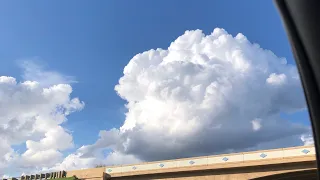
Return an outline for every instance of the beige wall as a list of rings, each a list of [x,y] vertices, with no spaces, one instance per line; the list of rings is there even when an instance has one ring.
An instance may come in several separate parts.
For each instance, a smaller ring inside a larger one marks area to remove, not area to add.
[[[298,171],[302,171],[310,169],[315,169],[315,162],[305,162],[303,163],[299,163],[297,164],[293,163],[284,165],[280,164],[275,166],[271,165],[263,166],[256,166],[233,168],[219,169],[215,169],[203,171],[199,170],[200,171],[188,171],[172,173],[155,174],[151,174],[139,176],[130,176],[114,177],[109,179],[122,180],[147,180],[151,179],[160,180],[202,180],[200,179],[209,180],[245,180],[258,178],[276,174],[280,174],[290,172]]]
[[[103,168],[99,168],[87,169],[79,170],[67,171],[67,172],[66,176],[69,177],[75,176],[80,179],[91,180],[102,180],[104,176],[104,174],[105,168],[101,167]]]

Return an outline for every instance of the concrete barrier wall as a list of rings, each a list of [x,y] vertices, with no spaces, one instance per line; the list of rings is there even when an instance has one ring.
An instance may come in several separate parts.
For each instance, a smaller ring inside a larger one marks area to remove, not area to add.
[[[103,167],[101,168],[84,169],[79,170],[67,171],[66,176],[69,177],[75,176],[80,179],[87,180],[103,180],[104,176],[104,174],[105,168]]]
[[[111,175],[115,174],[119,174],[124,173],[124,174],[137,172],[141,171],[160,170],[176,168],[181,168],[197,166],[220,164],[231,163],[240,163],[254,161],[259,161],[263,160],[263,161],[271,159],[280,159],[287,158],[300,157],[312,155],[315,155],[315,150],[314,146],[300,146],[302,147],[286,148],[278,149],[261,151],[245,152],[243,153],[227,154],[212,156],[197,157],[182,159],[168,160],[162,161],[150,162],[139,164],[126,165],[118,166],[106,167],[104,172]]]

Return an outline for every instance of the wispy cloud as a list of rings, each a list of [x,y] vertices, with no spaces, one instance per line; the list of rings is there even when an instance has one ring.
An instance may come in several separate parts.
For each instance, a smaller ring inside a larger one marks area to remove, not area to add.
[[[31,81],[35,81],[39,82],[42,86],[48,86],[56,84],[66,84],[77,83],[74,76],[70,76],[63,74],[59,72],[48,69],[44,62],[42,61],[38,58],[29,58],[31,59],[27,59],[19,60],[18,63],[20,67],[21,67],[23,71],[22,78],[25,80]]]

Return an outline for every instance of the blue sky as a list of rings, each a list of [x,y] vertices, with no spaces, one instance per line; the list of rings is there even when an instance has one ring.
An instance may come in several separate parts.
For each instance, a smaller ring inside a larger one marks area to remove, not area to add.
[[[123,69],[132,57],[138,53],[154,48],[167,48],[171,42],[188,30],[202,29],[207,35],[217,27],[223,28],[234,36],[241,31],[251,42],[258,43],[262,47],[270,50],[280,57],[286,57],[289,63],[294,64],[289,44],[276,9],[272,1],[238,1],[234,0],[212,1],[208,0],[196,1],[187,0],[181,1],[164,0],[160,1],[150,1],[144,0],[136,1],[112,0],[108,1],[98,0],[94,1],[74,0],[64,1],[60,0],[56,1],[0,1],[0,57],[1,61],[0,74],[21,78],[21,70],[18,65],[20,59],[32,59],[36,57],[51,70],[75,77],[77,83],[72,84],[73,90],[72,97],[78,97],[87,104],[81,112],[74,113],[68,117],[68,122],[62,126],[72,131],[74,141],[76,145],[75,149],[86,144],[93,144],[97,139],[99,130],[120,127],[125,119],[125,110],[124,106],[126,102],[117,95],[114,88],[123,74]],[[308,124],[306,111],[293,115],[283,115],[287,118]]]

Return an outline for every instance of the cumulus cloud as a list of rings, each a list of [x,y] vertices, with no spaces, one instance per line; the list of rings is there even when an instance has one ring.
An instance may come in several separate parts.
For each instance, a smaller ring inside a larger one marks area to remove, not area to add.
[[[203,34],[201,30],[187,31],[170,44],[167,50],[159,49],[146,51],[133,57],[125,68],[124,73],[115,89],[122,98],[128,101],[127,107],[128,111],[124,125],[120,129],[120,137],[125,140],[121,143],[122,151],[135,155],[144,160],[164,159],[222,152],[228,149],[240,150],[246,148],[255,146],[263,142],[275,141],[280,138],[301,134],[307,131],[306,127],[285,120],[280,118],[279,113],[288,113],[303,110],[306,106],[296,67],[286,63],[285,58],[280,58],[270,51],[262,49],[256,44],[250,43],[244,35],[239,34],[234,37],[222,29],[217,28],[209,35]],[[296,143],[300,143],[297,138]]]
[[[291,113],[306,110],[305,100],[296,67],[287,63],[286,58],[279,58],[269,50],[262,49],[258,44],[252,43],[242,34],[230,35],[223,29],[217,28],[209,35],[203,34],[201,30],[187,31],[179,37],[166,49],[153,49],[136,55],[132,58],[124,69],[124,73],[115,89],[119,96],[128,102],[126,106],[127,110],[125,122],[119,129],[106,130],[100,131],[100,137],[95,144],[84,146],[78,150],[78,158],[86,160],[101,156],[103,149],[110,149],[114,152],[121,154],[130,155],[136,160],[146,161],[239,151],[265,148],[276,148],[288,146],[303,145],[305,141],[301,136],[310,133],[309,127],[291,122],[280,117],[280,113]]]
[[[81,110],[85,105],[77,98],[71,98],[72,89],[70,85],[66,84],[45,85],[46,87],[42,86],[41,82],[35,81],[27,81],[17,82],[16,78],[5,76],[0,76],[0,172],[6,172],[7,174],[37,169],[44,167],[50,167],[63,160],[62,151],[67,149],[73,147],[73,140],[72,136],[62,125],[67,119],[67,115],[73,112]],[[26,151],[21,154],[15,151],[11,146],[24,144],[26,144]]]
[[[48,87],[41,87],[39,82],[27,81],[18,84],[14,78],[8,77],[0,77],[0,104],[9,103],[5,110],[0,108],[0,118],[5,124],[0,132],[4,140],[16,143],[27,142],[27,151],[17,156],[8,143],[1,144],[4,148],[0,150],[3,155],[7,155],[5,161],[13,161],[17,158],[33,167],[40,163],[44,170],[76,169],[92,167],[99,164],[113,165],[144,161],[167,159],[257,149],[264,149],[307,144],[312,140],[309,127],[283,119],[280,114],[306,110],[306,105],[298,74],[295,66],[288,64],[285,58],[280,58],[270,51],[260,48],[259,44],[251,43],[243,34],[230,35],[224,29],[216,28],[210,35],[203,34],[201,30],[187,31],[171,43],[167,49],[154,49],[135,55],[126,66],[115,90],[120,97],[127,101],[127,109],[125,121],[121,127],[100,131],[98,140],[93,144],[83,146],[62,160],[61,151],[72,146],[72,136],[61,125],[69,113],[79,110],[83,107],[83,103],[77,98],[71,100],[70,95],[72,91],[71,86],[66,84],[52,84]],[[49,161],[43,165],[42,156],[56,157],[56,161]],[[63,143],[59,144],[53,137],[64,139]]]

